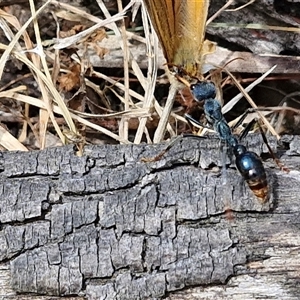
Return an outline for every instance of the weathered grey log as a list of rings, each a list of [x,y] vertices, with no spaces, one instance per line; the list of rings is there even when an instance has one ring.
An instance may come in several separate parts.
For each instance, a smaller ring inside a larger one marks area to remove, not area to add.
[[[186,139],[172,148],[160,162],[142,163],[141,158],[154,156],[165,146],[161,145],[99,146],[87,146],[82,157],[75,156],[71,147],[53,148],[41,152],[19,153],[3,152],[0,164],[0,219],[1,223],[0,240],[0,299],[55,299],[65,295],[69,299],[191,299],[299,299],[300,259],[300,207],[299,138],[285,137],[284,141],[289,150],[283,152],[282,158],[291,169],[289,175],[277,169],[272,160],[265,163],[269,178],[272,194],[269,202],[263,205],[255,198],[234,167],[227,168],[226,177],[221,176],[214,165],[222,166],[218,139],[211,138],[206,140]],[[259,137],[253,136],[248,139],[249,147],[258,153],[266,152]],[[227,211],[228,207],[232,210],[233,220]],[[276,149],[276,141],[272,140],[272,144]]]

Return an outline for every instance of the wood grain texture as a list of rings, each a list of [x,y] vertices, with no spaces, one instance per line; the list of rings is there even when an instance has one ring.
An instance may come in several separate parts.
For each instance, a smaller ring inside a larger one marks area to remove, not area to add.
[[[264,73],[270,70],[274,65],[278,65],[271,74],[298,74],[300,67],[300,56],[289,56],[269,54],[261,55],[249,52],[231,51],[221,47],[217,47],[215,52],[207,55],[205,60],[204,69],[209,69],[213,66],[225,66],[230,60],[231,62],[226,67],[230,72],[253,73]],[[102,42],[102,46],[108,48],[110,52],[102,60],[95,54],[91,54],[90,58],[93,66],[109,68],[110,67],[117,68],[121,68],[123,64],[123,56],[122,51],[116,46],[117,42],[117,38],[109,37],[109,39]],[[138,60],[140,68],[148,68],[148,59],[146,54],[144,45],[129,45],[130,50],[134,58]],[[166,62],[164,57],[161,51],[158,52],[158,65],[160,69],[163,69]]]
[[[299,54],[300,43],[299,26],[299,3],[293,3],[293,1],[263,0],[256,0],[250,5],[236,11],[223,11],[213,23],[223,24],[219,26],[207,26],[207,33],[211,34],[222,41],[226,40],[228,44],[232,43],[232,45],[240,46],[249,51],[255,54],[265,54],[263,55],[273,54],[277,55],[287,53],[294,55]],[[210,15],[223,6],[225,1],[221,0],[216,0],[210,5]],[[236,0],[232,8],[237,8],[245,4],[250,1],[244,0]],[[249,24],[257,24],[257,28],[245,28]],[[293,14],[293,8],[298,7],[297,11],[298,15]],[[286,9],[279,9],[277,4],[281,4]],[[268,25],[273,27],[273,29],[261,28]],[[299,30],[297,31],[290,31],[286,28],[293,29]],[[278,27],[276,31],[274,27]]]
[[[290,149],[282,153],[282,158],[292,170],[288,175],[279,171],[272,162],[265,163],[273,196],[268,204],[261,205],[246,186],[235,168],[228,168],[226,186],[213,165],[221,165],[218,140],[213,138],[201,142],[188,139],[173,147],[161,161],[147,164],[140,161],[144,157],[154,156],[165,146],[161,145],[103,146],[86,147],[84,157],[77,157],[73,154],[72,147],[54,148],[39,152],[21,153],[3,153],[0,162],[0,219],[1,223],[0,240],[0,275],[1,299],[25,299],[29,292],[31,299],[54,299],[49,296],[89,299],[205,299],[209,297],[223,299],[297,299],[299,292],[299,215],[300,207],[299,138],[285,137],[284,142]],[[250,149],[260,154],[264,151],[261,140],[256,136],[250,136],[248,142]],[[233,211],[233,220],[229,219],[227,211],[228,205]],[[272,146],[276,148],[276,141],[271,139]]]

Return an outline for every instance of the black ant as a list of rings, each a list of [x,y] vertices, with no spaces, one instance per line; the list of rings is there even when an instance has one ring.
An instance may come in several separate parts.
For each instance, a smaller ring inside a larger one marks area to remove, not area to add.
[[[222,113],[220,103],[215,99],[216,95],[216,90],[215,86],[212,82],[202,81],[198,81],[197,83],[190,85],[190,89],[196,101],[199,102],[204,101],[204,105],[203,105],[205,116],[209,124],[214,128],[220,139],[230,147],[235,157],[235,164],[240,173],[246,181],[248,185],[258,199],[264,204],[269,198],[269,187],[265,170],[262,161],[258,155],[252,151],[248,151],[246,147],[240,143],[237,138],[233,135],[230,127],[229,126]],[[267,146],[269,151],[280,168],[287,172],[289,171],[275,156],[267,141],[266,137],[261,127],[258,123],[264,141]],[[167,148],[154,158],[150,159],[144,159],[144,161],[155,161],[160,160],[163,155],[173,146],[178,139],[176,138],[168,144]],[[187,113],[185,116],[188,121],[203,127],[209,127],[200,123],[190,116]],[[253,124],[250,122],[244,131],[241,138],[245,137]],[[202,138],[204,137],[189,134],[178,137],[178,138],[187,137]],[[244,119],[245,115],[240,119]]]

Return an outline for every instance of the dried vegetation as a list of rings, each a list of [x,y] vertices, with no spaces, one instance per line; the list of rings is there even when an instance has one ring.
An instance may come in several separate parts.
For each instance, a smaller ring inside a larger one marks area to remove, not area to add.
[[[108,1],[56,1],[12,0],[0,2],[0,49],[1,53],[0,64],[0,147],[4,149],[25,151],[70,143],[75,143],[80,150],[85,143],[129,143],[152,142],[168,91],[169,84],[163,68],[163,61],[157,38],[151,34],[152,30],[145,10],[140,1],[133,0],[129,1],[114,0]],[[273,125],[267,128],[272,131],[275,126],[273,134],[294,133],[299,121],[298,100],[298,74],[278,74],[267,79],[272,85],[260,84],[260,90],[253,94],[252,99],[260,93],[258,98],[267,99],[265,95],[275,91],[277,95],[276,102],[263,101],[258,105],[273,106],[260,114],[261,119],[267,116]],[[228,111],[244,96],[251,100],[243,87],[253,82],[246,90],[248,92],[274,70],[268,65],[268,72],[261,77],[257,75],[261,70],[244,70],[244,74],[235,70],[234,74],[213,73],[214,79],[223,90],[225,99],[230,100],[224,107],[224,112]],[[187,112],[200,117],[201,111],[192,100],[188,90],[183,90],[176,98],[176,103],[170,115],[166,129],[159,137],[159,141],[190,130],[183,116]],[[264,25],[263,30],[292,31],[295,35],[299,34],[299,28],[282,27],[270,28]],[[240,116],[247,106],[246,101],[228,116],[232,120]],[[274,86],[274,82],[283,81],[289,84]],[[217,26],[211,23],[209,32]],[[222,12],[216,9],[217,18]],[[233,86],[237,86],[242,93],[234,98],[240,92]],[[254,66],[257,57],[252,56]],[[230,67],[231,57],[227,59]]]

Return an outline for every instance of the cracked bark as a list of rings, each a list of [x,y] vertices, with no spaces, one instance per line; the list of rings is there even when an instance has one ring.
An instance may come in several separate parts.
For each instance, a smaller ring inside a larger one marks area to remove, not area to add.
[[[291,169],[289,175],[275,168],[273,160],[265,162],[272,193],[270,201],[263,205],[256,199],[233,166],[227,169],[226,185],[222,184],[223,178],[213,165],[222,165],[218,139],[197,140],[187,139],[173,147],[160,161],[152,163],[142,163],[140,158],[155,156],[164,145],[87,146],[83,157],[75,157],[71,147],[54,148],[39,152],[21,153],[2,152],[0,167],[1,230],[0,235],[0,273],[1,299],[58,299],[63,296],[67,299],[197,299],[297,299],[299,294],[299,209],[299,138],[284,137],[285,144],[290,149],[282,152],[282,159]],[[261,140],[258,136],[250,136],[247,141],[250,149],[260,154],[264,151]],[[233,210],[234,219],[230,220],[226,211],[229,206]],[[276,149],[278,143],[271,139],[272,146]]]

